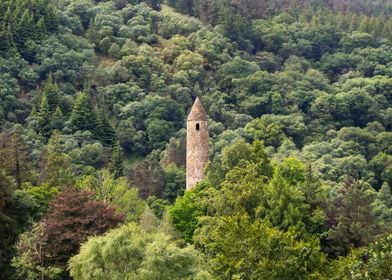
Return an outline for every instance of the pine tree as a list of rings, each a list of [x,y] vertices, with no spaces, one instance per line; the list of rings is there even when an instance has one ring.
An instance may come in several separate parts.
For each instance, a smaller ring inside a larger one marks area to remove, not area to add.
[[[18,237],[17,226],[17,222],[12,216],[9,212],[14,207],[9,207],[13,204],[12,199],[12,185],[10,181],[6,175],[4,170],[2,170],[0,165],[0,232],[0,255],[1,279],[11,279],[11,275],[9,273],[13,270],[11,270],[9,265],[10,261],[14,254],[14,243]],[[1,155],[1,149],[0,152]]]
[[[60,107],[58,106],[57,105],[56,109],[52,115],[50,121],[50,126],[51,130],[62,130],[64,126],[64,116]]]
[[[335,224],[330,230],[328,234],[329,241],[332,241],[332,255],[345,255],[350,249],[365,246],[374,240],[380,232],[378,221],[371,206],[375,199],[374,192],[371,192],[371,187],[363,181],[348,177],[342,186],[339,190],[339,194],[334,202],[335,207],[333,212],[335,216]]]
[[[20,133],[5,131],[0,134],[0,156],[1,160],[0,165],[0,169],[3,169],[6,173],[6,175],[13,177],[16,183],[16,188],[20,189],[22,187],[22,183],[33,179],[32,173],[32,169],[25,146],[21,137]]]
[[[30,13],[28,9],[25,9],[18,23],[17,22],[16,32],[13,32],[15,42],[18,48],[22,53],[26,50],[25,47],[25,42],[26,42],[28,38],[30,38],[33,33],[33,28],[35,24],[34,23],[32,14]]]
[[[82,92],[77,98],[73,107],[71,114],[71,123],[75,131],[80,130],[88,130],[94,134],[97,132],[97,123],[96,114],[92,104],[91,98],[87,92]]]
[[[0,54],[3,55],[15,49],[15,45],[13,39],[10,26],[8,25],[3,25],[0,29]]]
[[[71,160],[69,156],[63,152],[63,149],[61,143],[61,135],[59,132],[55,131],[50,138],[47,147],[47,151],[45,159],[44,166],[43,174],[45,178],[47,183],[52,186],[57,186],[66,187],[70,185],[73,181],[73,175],[71,169]]]
[[[43,94],[47,95],[46,96],[50,112],[54,112],[59,104],[59,87],[57,84],[53,79],[53,78],[52,74],[50,74],[47,80],[44,84],[42,90]]]
[[[122,148],[119,141],[116,141],[112,151],[112,154],[109,166],[109,170],[113,173],[115,178],[117,178],[123,176],[123,153]]]
[[[112,146],[114,143],[116,139],[116,135],[114,130],[111,124],[110,123],[106,113],[101,110],[102,111],[98,111],[97,130],[97,137],[104,145],[108,146]]]
[[[38,115],[38,126],[39,133],[45,137],[49,137],[51,132],[50,125],[51,114],[47,97],[45,93],[44,92],[41,98],[41,102],[39,110],[37,115]]]

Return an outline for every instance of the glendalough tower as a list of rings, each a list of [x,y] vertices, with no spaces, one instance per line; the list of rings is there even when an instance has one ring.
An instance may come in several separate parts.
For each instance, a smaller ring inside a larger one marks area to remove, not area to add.
[[[204,169],[208,160],[209,151],[208,150],[209,141],[208,124],[208,119],[205,111],[198,97],[197,97],[192,107],[187,119],[187,136],[186,159],[186,189],[192,188],[193,186],[204,178]]]

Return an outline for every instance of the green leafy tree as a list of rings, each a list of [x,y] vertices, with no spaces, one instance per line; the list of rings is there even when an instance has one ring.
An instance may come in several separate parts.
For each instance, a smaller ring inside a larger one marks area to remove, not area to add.
[[[50,124],[51,118],[51,114],[47,97],[45,93],[44,92],[41,98],[41,101],[39,109],[37,113],[37,117],[38,131],[45,137],[49,137],[51,132],[51,128]]]
[[[183,195],[185,188],[186,184],[185,175],[185,170],[176,166],[177,165],[171,164],[164,168],[166,185],[165,184],[164,196],[169,202],[173,203],[177,197]]]
[[[193,234],[198,224],[198,218],[202,216],[204,212],[204,208],[201,202],[202,195],[202,191],[197,188],[187,191],[182,197],[178,197],[173,206],[169,210],[170,219],[174,227],[181,233],[183,238],[188,242],[192,242]]]
[[[59,92],[60,90],[58,84],[54,81],[53,76],[51,73],[48,78],[45,82],[42,88],[42,95],[45,95],[48,103],[49,110],[50,112],[54,112],[59,104],[60,99]]]
[[[123,177],[116,178],[109,170],[104,169],[97,172],[97,176],[85,176],[79,179],[76,184],[79,189],[92,192],[95,199],[105,202],[116,208],[116,210],[124,214],[127,221],[135,221],[139,220],[140,216],[143,212],[145,207],[145,202],[139,198],[138,189],[129,187],[126,179]]]
[[[3,24],[1,28],[0,29],[0,53],[3,55],[7,55],[5,54],[11,53],[16,51],[16,47],[14,42],[13,39],[11,28],[9,25]]]
[[[202,248],[210,258],[210,263],[215,275],[227,279],[323,279],[324,273],[323,268],[326,263],[326,258],[320,249],[317,239],[304,240],[298,241],[292,232],[282,232],[275,228],[269,226],[268,223],[258,220],[254,221],[246,215],[235,215],[233,216],[208,219],[202,221],[203,225],[197,232],[195,238],[196,244]]]
[[[284,140],[285,140],[286,136],[283,131],[281,124],[273,122],[268,123],[268,120],[261,118],[254,120],[247,125],[245,129],[253,138],[253,139],[263,141],[266,146],[272,146],[276,148],[280,146]]]
[[[42,233],[42,225],[37,224],[33,226],[31,230],[23,233],[19,236],[19,240],[16,246],[17,253],[12,260],[12,267],[14,268],[15,272],[14,278],[22,280],[23,279],[35,280],[44,279],[61,279],[62,269],[54,266],[45,265],[43,253],[41,249],[42,243],[38,241],[39,237]]]
[[[202,259],[199,253],[190,245],[181,248],[177,246],[170,236],[162,233],[148,233],[135,224],[131,223],[109,232],[104,236],[90,238],[82,247],[79,254],[71,258],[69,263],[70,273],[73,278],[78,280],[83,279],[91,279],[92,276],[98,279],[198,279],[212,279],[204,269]]]
[[[389,234],[377,239],[376,241],[370,244],[365,248],[353,250],[350,255],[333,262],[331,268],[332,279],[349,279],[353,277],[360,280],[383,279],[388,279],[392,273],[391,266],[392,268],[392,250],[391,246],[392,242],[392,236]]]

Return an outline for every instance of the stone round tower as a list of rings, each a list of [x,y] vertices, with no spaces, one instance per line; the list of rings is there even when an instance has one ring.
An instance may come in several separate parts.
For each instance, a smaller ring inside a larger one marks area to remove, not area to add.
[[[204,178],[204,169],[208,161],[209,153],[208,145],[209,147],[208,119],[207,115],[199,98],[197,97],[187,118],[187,136],[186,159],[186,189],[188,190]]]

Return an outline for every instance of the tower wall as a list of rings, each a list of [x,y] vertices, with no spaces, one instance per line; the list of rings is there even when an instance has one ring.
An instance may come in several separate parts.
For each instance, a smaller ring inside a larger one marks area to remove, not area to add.
[[[186,188],[189,189],[193,187],[197,183],[204,179],[204,170],[209,158],[209,146],[208,120],[200,120],[188,119],[187,124],[187,140],[186,163]]]

